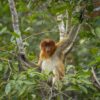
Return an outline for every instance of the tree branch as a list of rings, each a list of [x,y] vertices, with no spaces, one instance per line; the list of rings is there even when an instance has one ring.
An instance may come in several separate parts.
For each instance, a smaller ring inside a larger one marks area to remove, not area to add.
[[[77,25],[73,26],[73,27],[70,33],[69,34],[67,39],[64,39],[59,47],[56,52],[56,54],[61,54],[62,50],[65,54],[65,52],[68,53],[72,47],[75,41],[81,27],[81,24]]]
[[[16,37],[17,46],[18,46],[19,53],[24,53],[25,54],[24,46],[22,40],[21,33],[19,27],[19,22],[17,12],[15,6],[14,0],[8,0],[11,13],[12,17],[12,21],[14,32],[20,37]]]
[[[63,15],[62,14],[57,16],[57,21],[59,22],[58,26],[60,34],[60,41],[63,40],[63,39],[65,36],[66,31],[63,19]]]
[[[72,20],[70,15],[69,14],[67,10],[66,13],[67,18],[66,23],[66,35],[68,35],[71,29],[71,20]]]
[[[96,75],[93,67],[92,66],[92,71],[93,77],[97,84],[98,84],[100,90],[100,83]]]
[[[29,61],[24,54],[19,54],[18,59],[22,62],[23,62],[24,65],[30,68],[31,67],[37,68],[35,69],[38,71],[42,70],[39,68],[41,67],[37,65],[32,62]]]
[[[18,58],[22,63],[24,63],[25,66],[30,67],[34,67],[38,69],[40,68],[35,64],[31,62],[29,62],[25,55],[25,52],[23,43],[20,30],[19,27],[19,23],[18,16],[15,5],[14,0],[8,0],[11,13],[12,17],[12,21],[14,32],[20,37],[16,37],[16,40],[18,48],[19,51],[17,52],[19,53]]]

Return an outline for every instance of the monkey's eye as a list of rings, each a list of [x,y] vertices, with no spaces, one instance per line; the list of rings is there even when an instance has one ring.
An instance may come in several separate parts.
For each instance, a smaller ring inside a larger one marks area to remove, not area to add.
[[[44,43],[44,47],[47,47],[49,45],[45,44]]]

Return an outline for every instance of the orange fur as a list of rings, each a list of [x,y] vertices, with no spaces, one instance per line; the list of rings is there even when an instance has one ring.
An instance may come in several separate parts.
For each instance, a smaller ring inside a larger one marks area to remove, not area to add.
[[[45,40],[41,42],[41,48],[42,52],[41,53],[41,57],[46,58],[48,58],[52,56],[56,49],[56,45],[54,41],[49,39],[45,39]],[[48,46],[48,53],[46,50]]]
[[[63,75],[64,77],[64,66],[63,62],[62,57],[57,56],[59,55],[54,55],[57,48],[58,47],[54,41],[50,39],[47,39],[43,40],[40,44],[41,49],[40,53],[40,57],[38,63],[39,66],[40,64],[42,71],[46,71],[47,70],[51,72],[53,72],[54,76],[53,78],[53,82],[54,84],[57,80],[62,79]]]

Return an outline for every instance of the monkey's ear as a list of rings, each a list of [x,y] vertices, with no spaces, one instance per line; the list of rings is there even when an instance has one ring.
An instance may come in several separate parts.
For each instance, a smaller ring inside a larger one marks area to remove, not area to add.
[[[41,48],[42,43],[43,45],[43,40],[42,39],[39,45],[40,50]]]

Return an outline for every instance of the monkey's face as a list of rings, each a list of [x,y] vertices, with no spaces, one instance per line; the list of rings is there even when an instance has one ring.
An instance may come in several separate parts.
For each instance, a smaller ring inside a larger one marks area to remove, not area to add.
[[[56,45],[54,41],[49,39],[47,39],[41,42],[41,48],[44,53],[48,56],[50,56],[48,57],[52,56],[56,49]]]

